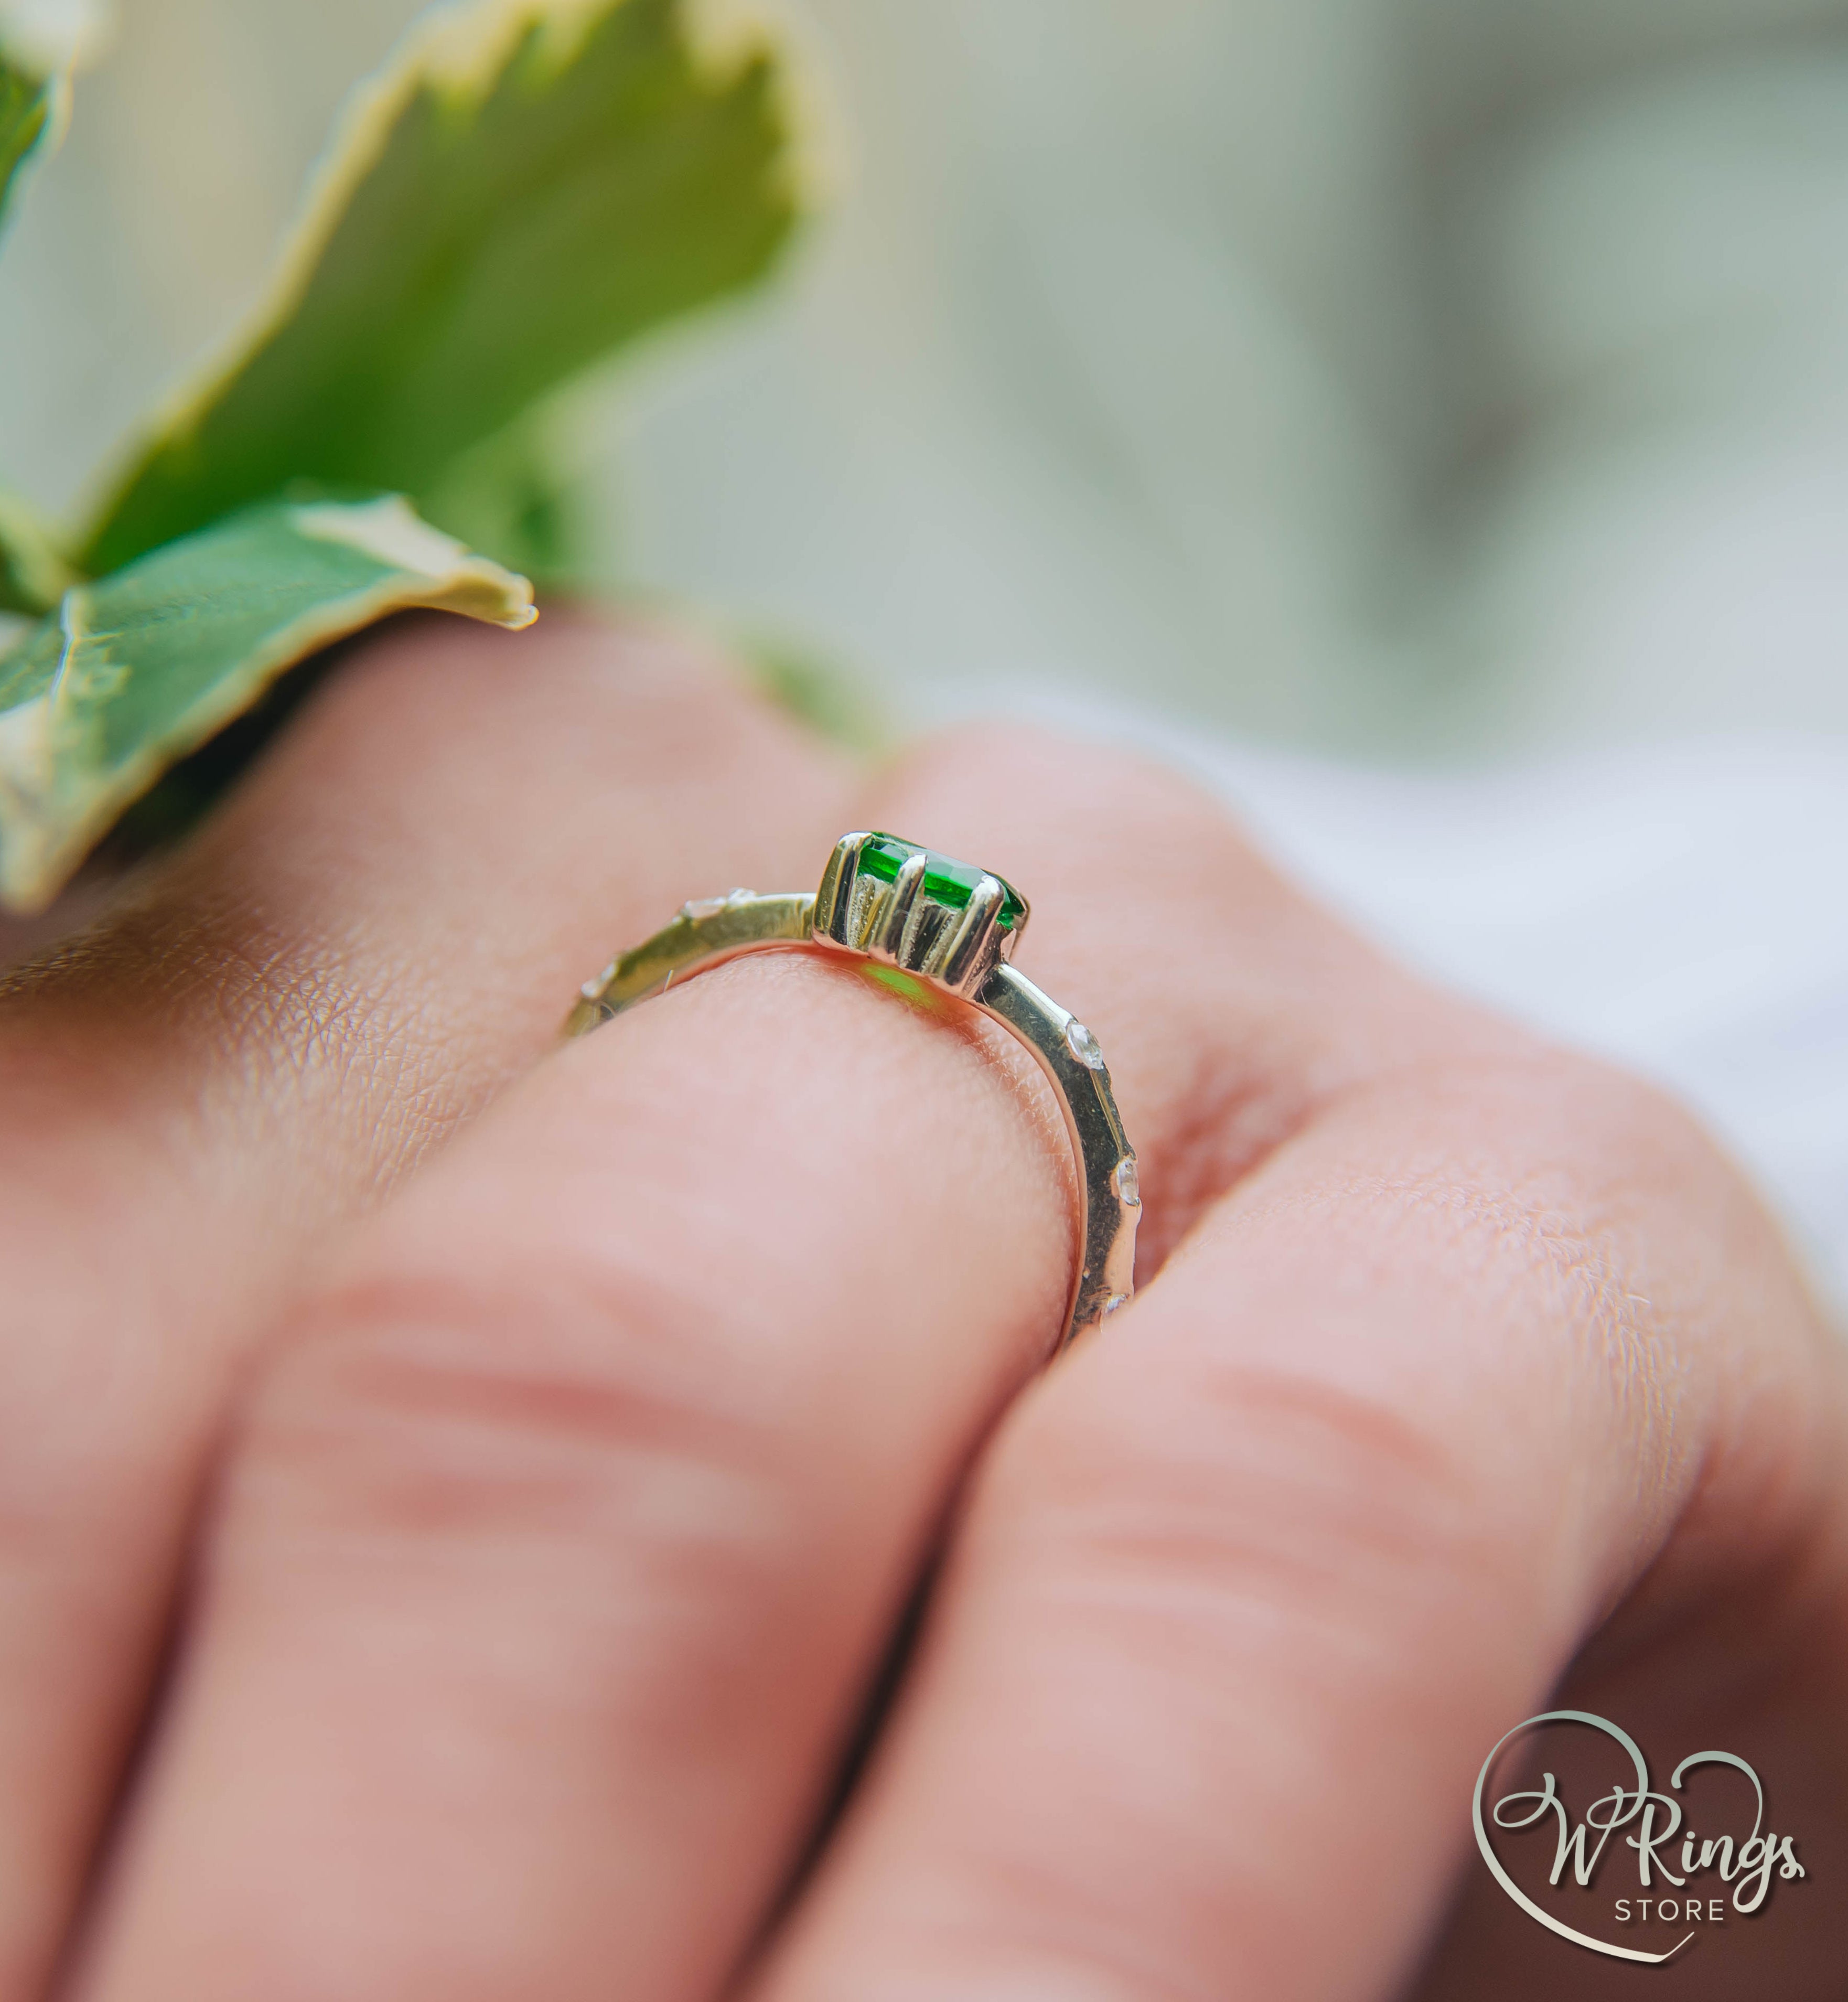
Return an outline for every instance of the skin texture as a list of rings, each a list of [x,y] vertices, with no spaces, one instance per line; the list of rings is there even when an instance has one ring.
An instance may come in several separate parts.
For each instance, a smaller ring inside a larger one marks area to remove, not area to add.
[[[1829,1887],[1848,1865],[1848,1412],[1840,1349],[1749,1190],[1686,1115],[1642,1087],[1419,986],[1284,885],[1180,780],[1098,746],[979,728],[859,772],[801,737],[671,634],[555,620],[518,641],[431,620],[399,627],[342,671],[188,850],[0,986],[0,2002],[444,2002],[1067,1997],[1082,2002],[1623,1993],[1644,1975],[1551,1940],[1465,1862],[1470,1789],[1486,1748],[1556,1692],[1674,1756],[1721,1744],[1753,1760],[1810,1870],[1758,1923],[1675,1969],[1685,1996],[1835,1997],[1845,1964]],[[1097,1031],[1143,1168],[1137,1303],[1050,1369],[1074,1247],[1063,1128],[1030,1066],[989,1026],[802,953],[740,961],[562,1050],[556,1027],[579,980],[692,895],[806,887],[843,827],[884,825],[1005,873],[1034,901],[1018,964]],[[840,1767],[926,1568],[936,1564],[919,1638],[838,1815]]]

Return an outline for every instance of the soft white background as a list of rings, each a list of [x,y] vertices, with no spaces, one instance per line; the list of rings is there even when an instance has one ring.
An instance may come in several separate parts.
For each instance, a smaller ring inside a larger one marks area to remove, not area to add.
[[[835,103],[836,201],[770,302],[673,344],[560,420],[598,511],[611,583],[684,598],[831,657],[915,721],[1003,700],[1162,745],[1222,783],[1277,853],[1380,936],[1438,974],[1671,1081],[1733,1139],[1848,1296],[1848,6],[1810,0],[810,0],[797,13]],[[0,268],[0,480],[68,506],[138,408],[249,301],[339,93],[410,18],[406,0],[127,0],[112,56],[82,87],[71,143],[33,190]]]

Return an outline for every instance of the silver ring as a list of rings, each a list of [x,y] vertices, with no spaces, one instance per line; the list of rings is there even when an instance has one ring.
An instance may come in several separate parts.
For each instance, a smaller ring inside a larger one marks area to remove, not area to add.
[[[1076,1159],[1082,1253],[1068,1304],[1065,1341],[1093,1327],[1132,1297],[1135,1238],[1141,1206],[1136,1156],[1123,1131],[1102,1052],[1090,1031],[1007,963],[1030,915],[1027,901],[1004,879],[885,833],[863,830],[844,835],[835,846],[815,894],[762,895],[746,890],[685,904],[673,922],[586,982],[564,1027],[567,1037],[583,1034],[679,981],[749,951],[811,947],[891,965],[980,1010],[1027,1046],[1051,1083],[1061,1104]]]

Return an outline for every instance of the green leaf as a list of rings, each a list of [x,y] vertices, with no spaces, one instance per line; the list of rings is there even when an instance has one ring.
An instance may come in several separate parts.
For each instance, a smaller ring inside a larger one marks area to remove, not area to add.
[[[23,912],[44,908],[117,815],[169,766],[248,706],[280,673],[314,650],[397,610],[434,606],[518,629],[535,617],[528,584],[423,523],[399,497],[358,500],[288,500],[246,511],[199,535],[174,543],[99,582],[68,590],[57,610],[0,657],[0,904]]]
[[[0,610],[36,615],[51,609],[66,588],[76,580],[35,512],[18,497],[0,491]]]
[[[56,125],[55,113],[61,85],[57,82],[33,73],[0,48],[0,224],[4,224],[15,176]]]
[[[67,120],[70,71],[93,53],[107,25],[89,0],[65,0],[65,5],[23,9],[0,0],[0,228],[25,167],[54,144]],[[75,577],[35,511],[24,500],[0,490],[0,612],[36,615],[47,610]]]
[[[423,497],[419,511],[473,548],[532,577],[541,590],[568,587],[584,570],[585,532],[575,497],[556,469],[557,463],[546,427],[528,422],[514,426],[455,461]]]
[[[891,725],[858,680],[842,664],[812,647],[780,634],[735,630],[727,635],[732,648],[753,673],[758,686],[769,699],[823,736],[866,756],[889,756],[896,748]]]
[[[790,233],[800,205],[782,61],[762,35],[718,37],[710,5],[690,0],[477,0],[434,14],[350,110],[267,305],[227,360],[178,399],[153,427],[86,539],[84,568],[103,572],[278,490],[291,478],[402,492],[434,507],[452,466],[585,368],[667,319],[734,290],[763,273]]]

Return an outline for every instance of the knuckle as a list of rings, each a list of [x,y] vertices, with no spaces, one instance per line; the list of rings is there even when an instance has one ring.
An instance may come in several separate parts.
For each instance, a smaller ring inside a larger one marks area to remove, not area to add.
[[[668,1562],[686,1589],[746,1590],[763,1547],[793,1536],[777,1433],[761,1399],[741,1395],[730,1343],[713,1337],[711,1319],[630,1275],[620,1304],[553,1284],[493,1292],[448,1277],[384,1280],[326,1303],[277,1356],[254,1399],[239,1442],[228,1515],[267,1548],[279,1537],[326,1548],[583,1543],[609,1548],[621,1537],[646,1564]]]
[[[1263,866],[1220,801],[1176,769],[1134,752],[1028,724],[962,726],[936,735],[908,752],[892,776],[893,790],[954,821],[978,819],[985,837],[1036,856],[1036,870],[1069,868],[1104,892],[1120,880],[1138,881],[1145,890],[1153,872],[1179,871],[1183,881],[1221,894]]]
[[[997,1476],[1030,1535],[1051,1545],[1051,1568],[1086,1595],[1117,1592],[1166,1615],[1151,1631],[1198,1624],[1221,1633],[1228,1621],[1306,1620],[1330,1632],[1410,1632],[1439,1611],[1478,1598],[1507,1568],[1508,1515],[1486,1491],[1478,1466],[1433,1424],[1376,1394],[1316,1374],[1218,1353],[1209,1342],[1139,1386],[1108,1383],[1109,1370],[1083,1395],[1047,1398],[998,1456]]]
[[[368,1163],[410,1156],[448,1128],[503,1066],[492,1035],[532,1033],[525,1014],[469,1023],[465,1048],[485,1061],[472,1072],[436,1039],[453,1021],[438,990],[456,971],[434,954],[413,958],[403,942],[471,921],[465,975],[500,1002],[496,964],[555,954],[570,968],[605,947],[577,943],[591,911],[651,900],[640,884],[679,882],[670,834],[751,819],[740,802],[772,805],[792,781],[816,776],[815,754],[706,647],[664,625],[556,615],[518,638],[438,613],[399,620],[302,671],[317,682],[278,741],[198,834],[92,923],[0,978],[0,1020],[131,1013],[202,1075],[325,1101]],[[567,853],[580,863],[569,898],[552,889]],[[504,922],[481,922],[491,898]]]
[[[1638,1075],[1581,1053],[1547,1047],[1536,1050],[1527,1062],[1507,1066],[1508,1088],[1524,1108],[1547,1103],[1557,1108],[1555,1120],[1578,1136],[1586,1158],[1620,1171],[1640,1157],[1650,1159],[1662,1154],[1717,1158],[1714,1145],[1693,1114],[1666,1091]]]
[[[1689,1240],[1691,1219],[1752,1203],[1743,1178],[1694,1115],[1654,1084],[1592,1059],[1536,1045],[1455,1064],[1431,1098],[1446,1128],[1429,1172],[1407,1177],[1404,1199],[1442,1218],[1466,1268],[1504,1272],[1513,1264],[1588,1296],[1593,1310],[1630,1320],[1641,1295],[1633,1288],[1664,1245]]]
[[[663,623],[555,612],[518,637],[437,615],[410,619],[363,643],[333,680],[298,734],[332,741],[332,755],[368,756],[396,766],[406,733],[427,739],[434,718],[500,721],[477,752],[503,762],[511,757],[551,772],[554,786],[572,745],[590,738],[606,785],[616,780],[658,788],[664,775],[699,772],[724,762],[747,735],[765,727],[765,710],[711,647]],[[316,745],[304,755],[330,755]]]

